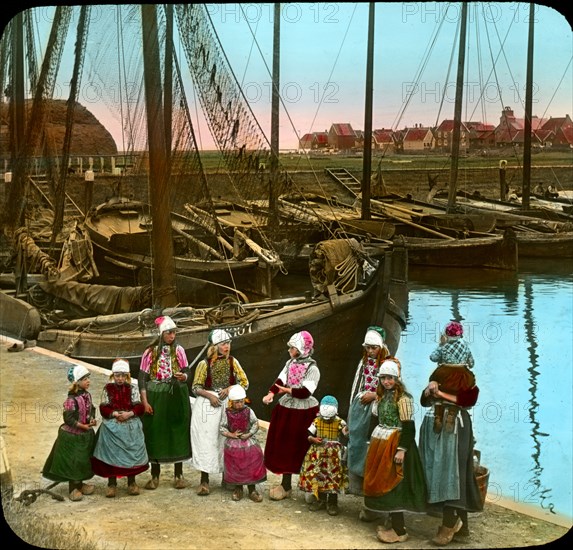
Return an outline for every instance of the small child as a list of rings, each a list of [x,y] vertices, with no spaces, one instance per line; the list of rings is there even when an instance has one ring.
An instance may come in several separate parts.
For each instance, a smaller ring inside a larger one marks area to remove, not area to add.
[[[343,461],[343,454],[344,448],[340,440],[341,435],[348,435],[348,430],[345,421],[338,416],[338,402],[333,396],[327,395],[320,401],[319,414],[308,429],[308,439],[311,444],[304,459],[299,477],[299,488],[306,492],[313,493],[315,500],[309,504],[309,511],[317,511],[326,507],[328,514],[334,516],[338,514],[338,493],[348,486],[348,481],[346,467]]]
[[[471,370],[475,362],[469,346],[463,338],[463,326],[455,320],[447,324],[440,338],[440,344],[430,355],[430,360],[439,364],[430,377],[431,388],[437,388],[439,383],[444,385],[440,388],[447,393],[456,393],[461,390],[467,390],[475,386],[475,378]],[[454,406],[447,406],[443,400],[434,400],[434,432],[440,433],[444,425],[449,432],[453,431],[458,408]]]
[[[93,473],[90,460],[95,446],[95,433],[93,427],[98,423],[95,419],[95,408],[92,403],[92,396],[88,391],[90,384],[90,374],[86,367],[79,365],[69,368],[67,378],[71,385],[68,391],[68,395],[63,405],[63,417],[64,423],[59,427],[58,436],[46,461],[42,471],[42,476],[56,482],[69,481],[69,497],[71,501],[81,501],[84,495],[91,495],[96,487],[82,482],[93,477]]]
[[[129,363],[122,359],[116,359],[113,364],[109,383],[104,388],[100,408],[100,412],[102,416],[102,424],[99,430],[92,463],[93,470],[96,475],[108,479],[107,498],[115,498],[117,491],[117,477],[127,477],[129,496],[136,496],[140,494],[140,489],[135,480],[135,476],[145,471],[149,468],[144,436],[141,419],[145,410],[140,398],[138,387],[131,384]]]
[[[266,471],[262,449],[254,437],[259,428],[258,420],[252,409],[245,405],[246,393],[243,387],[237,384],[231,387],[228,392],[229,406],[225,411],[220,428],[221,435],[225,437],[224,450],[224,474],[223,478],[225,483],[236,485],[232,495],[232,501],[240,501],[243,496],[243,485],[247,485],[250,500],[257,503],[263,500],[262,496],[256,489],[255,485],[266,480]]]

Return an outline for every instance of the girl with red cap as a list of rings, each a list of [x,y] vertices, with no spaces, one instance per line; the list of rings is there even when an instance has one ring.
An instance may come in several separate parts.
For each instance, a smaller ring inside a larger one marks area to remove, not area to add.
[[[159,334],[158,339],[147,348],[142,356],[138,381],[141,398],[145,411],[142,421],[147,450],[151,464],[151,477],[144,489],[154,490],[158,487],[161,463],[174,463],[174,487],[181,490],[187,486],[183,476],[183,461],[191,457],[190,425],[191,411],[187,382],[188,376],[188,361],[183,347],[176,343],[176,324],[169,316],[156,318]]]

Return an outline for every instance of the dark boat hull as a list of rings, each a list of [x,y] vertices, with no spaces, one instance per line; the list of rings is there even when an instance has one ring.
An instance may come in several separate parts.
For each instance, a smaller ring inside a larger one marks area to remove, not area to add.
[[[190,364],[203,355],[209,332],[216,326],[222,326],[233,334],[232,352],[242,364],[250,380],[249,398],[255,411],[263,419],[269,420],[269,409],[263,406],[261,401],[288,358],[286,343],[292,334],[301,330],[309,330],[315,339],[315,357],[321,371],[321,378],[316,397],[331,393],[338,398],[342,415],[347,411],[347,402],[356,366],[362,352],[362,342],[367,327],[372,324],[383,326],[386,332],[388,345],[392,353],[396,352],[406,322],[405,313],[407,306],[407,254],[403,250],[388,253],[372,279],[363,287],[347,294],[338,295],[333,287],[329,287],[329,295],[313,300],[295,299],[271,300],[245,307],[244,317],[217,324],[210,324],[205,321],[205,312],[198,311],[195,318],[186,310],[185,315],[178,316],[178,308],[164,311],[178,322],[178,342],[185,348]],[[129,360],[133,375],[137,374],[140,358],[146,346],[152,343],[156,337],[152,321],[155,314],[149,311],[107,318],[110,322],[98,317],[81,325],[81,320],[64,328],[52,328],[40,331],[36,337],[38,346],[107,368],[117,356]]]
[[[573,231],[569,232],[548,234],[522,233],[517,233],[518,253],[519,257],[546,258],[573,258]]]
[[[409,264],[440,267],[463,267],[497,269],[512,271],[517,270],[518,262],[518,248],[515,238],[508,236],[494,236],[490,237],[446,240],[406,237],[396,237],[401,240],[408,251]]]

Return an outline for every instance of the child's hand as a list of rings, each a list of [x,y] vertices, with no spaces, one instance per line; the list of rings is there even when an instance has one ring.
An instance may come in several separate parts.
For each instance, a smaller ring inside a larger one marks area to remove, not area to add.
[[[97,424],[97,420],[95,419],[91,419],[88,425],[90,427],[96,426]]]
[[[152,415],[154,414],[153,408],[152,407],[149,403],[145,403],[144,405],[145,413]]]
[[[293,395],[292,394],[292,389],[288,387],[282,386],[277,385],[277,386],[279,389],[279,394],[285,394],[285,393]]]
[[[323,438],[311,436],[309,436],[309,441],[312,443],[321,445],[323,441]]]
[[[428,385],[424,391],[424,396],[434,395],[438,389],[438,383],[435,381],[431,381]]]
[[[239,437],[240,439],[245,440],[249,438],[250,438],[251,434],[249,433],[241,433]]]
[[[230,436],[235,439],[240,439],[242,434],[242,432],[238,430],[234,432],[232,432],[231,431]]]

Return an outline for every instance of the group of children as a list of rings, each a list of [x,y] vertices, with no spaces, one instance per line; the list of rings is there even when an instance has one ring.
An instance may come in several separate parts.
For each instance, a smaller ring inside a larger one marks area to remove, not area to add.
[[[390,356],[381,327],[368,327],[363,344],[363,354],[357,368],[350,398],[348,424],[338,416],[338,403],[335,397],[327,395],[319,402],[314,396],[321,374],[313,357],[314,340],[308,331],[296,332],[287,343],[289,358],[262,401],[269,406],[276,395],[280,397],[272,412],[264,453],[255,437],[259,427],[256,415],[245,403],[249,381],[238,360],[230,354],[231,336],[220,328],[210,333],[206,358],[198,364],[191,388],[195,397],[191,412],[187,380],[190,372],[184,349],[175,342],[176,324],[168,317],[158,318],[159,340],[144,351],[137,385],[131,384],[128,362],[118,358],[113,364],[110,382],[105,386],[100,405],[102,424],[96,434],[95,410],[89,391],[89,373],[84,366],[74,366],[67,375],[72,384],[64,405],[64,422],[43,470],[44,477],[56,481],[69,481],[70,499],[75,501],[94,492],[94,486],[83,482],[95,474],[108,479],[107,497],[117,496],[117,477],[127,477],[128,495],[140,494],[134,477],[151,467],[151,478],[144,487],[150,491],[159,487],[160,463],[175,463],[175,489],[185,488],[181,462],[190,458],[202,477],[196,494],[203,497],[210,494],[209,473],[223,473],[223,482],[233,486],[232,501],[243,499],[245,486],[252,502],[263,501],[256,485],[266,480],[268,470],[281,476],[281,484],[269,490],[270,500],[283,500],[292,494],[292,475],[298,475],[298,487],[309,495],[309,510],[338,515],[338,495],[345,490],[365,497],[360,519],[368,522],[389,513],[389,526],[377,528],[378,539],[386,544],[408,540],[403,511],[426,512],[436,508],[443,514],[442,524],[432,542],[443,547],[456,536],[469,536],[467,513],[481,510],[483,505],[473,470],[473,434],[469,409],[477,402],[478,390],[472,370],[474,360],[459,323],[451,322],[446,327],[439,346],[429,357],[438,364],[419,400],[428,410],[421,427],[419,451],[416,442],[413,399],[403,384],[400,360]]]

